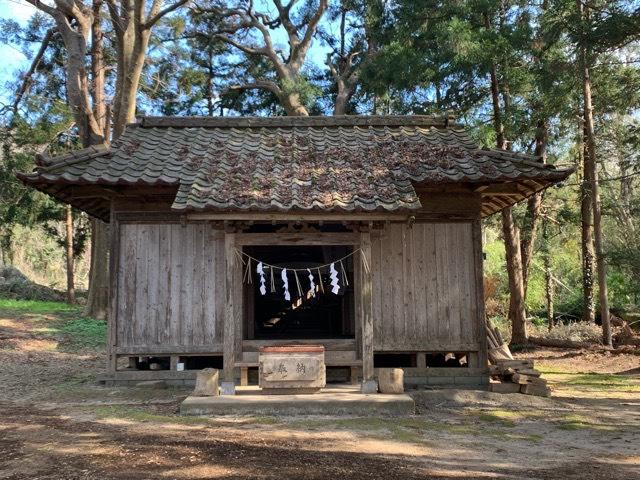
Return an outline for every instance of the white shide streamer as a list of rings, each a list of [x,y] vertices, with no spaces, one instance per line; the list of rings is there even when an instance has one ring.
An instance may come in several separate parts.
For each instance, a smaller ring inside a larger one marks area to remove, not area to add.
[[[286,302],[291,300],[289,289],[287,273],[287,269],[285,268],[284,268],[281,273],[281,277],[283,284],[285,298]]]
[[[256,271],[258,274],[260,278],[260,288],[259,288],[261,295],[265,295],[266,293],[266,288],[265,283],[266,283],[264,270],[263,267],[263,263],[259,262],[257,266]]]
[[[316,287],[314,280],[314,277],[310,269],[306,269],[309,273],[308,278],[310,282],[310,287],[309,294],[313,297],[315,297],[315,293]]]
[[[332,288],[332,293],[337,294],[338,294],[340,288],[339,286],[338,273],[336,269],[335,268],[335,263],[331,263],[330,266],[330,276]]]

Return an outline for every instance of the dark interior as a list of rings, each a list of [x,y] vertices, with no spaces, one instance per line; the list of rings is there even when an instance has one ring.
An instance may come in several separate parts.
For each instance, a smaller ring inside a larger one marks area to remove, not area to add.
[[[353,251],[352,246],[255,246],[244,248],[246,253],[266,264],[282,267],[301,269],[311,268],[317,286],[314,297],[309,294],[310,283],[307,271],[298,271],[299,293],[294,272],[289,270],[288,279],[291,301],[285,300],[280,268],[274,269],[274,292],[271,287],[271,269],[265,266],[265,275],[267,291],[265,295],[260,294],[258,276],[253,273],[252,284],[245,283],[245,330],[247,339],[303,339],[354,338],[353,277],[353,261],[352,256],[343,261],[344,275],[339,264],[334,265],[338,273],[340,289],[337,294],[332,294],[328,268],[321,269],[323,289],[319,285],[317,267],[321,266],[341,258]],[[345,273],[349,285],[343,281]],[[255,272],[255,262],[251,270]]]

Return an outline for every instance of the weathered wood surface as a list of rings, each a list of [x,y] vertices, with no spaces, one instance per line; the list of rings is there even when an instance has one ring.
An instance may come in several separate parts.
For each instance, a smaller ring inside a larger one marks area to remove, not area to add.
[[[482,310],[478,305],[479,297],[477,262],[482,258],[478,254],[479,246],[475,245],[472,222],[445,223],[387,224],[379,235],[372,236],[374,347],[375,351],[408,351],[477,350],[482,347],[478,327]]]
[[[363,381],[369,381],[373,379],[374,355],[374,339],[372,285],[371,268],[372,259],[371,250],[371,237],[369,232],[365,232],[360,234],[360,246],[362,258],[362,264],[360,270],[360,289],[359,314],[361,322],[362,365]]]
[[[134,224],[124,223],[119,226],[120,246],[118,253],[116,322],[117,332],[117,351],[145,351],[152,352],[171,346],[182,351],[189,351],[191,346],[200,350],[205,347],[215,350],[222,342],[224,294],[221,284],[224,277],[224,243],[222,232],[214,230],[205,224]]]

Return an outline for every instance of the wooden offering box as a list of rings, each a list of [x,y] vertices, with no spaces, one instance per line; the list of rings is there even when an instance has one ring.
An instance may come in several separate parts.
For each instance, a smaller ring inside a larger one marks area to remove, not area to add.
[[[263,389],[263,393],[272,394],[287,394],[316,393],[326,385],[326,373],[324,355],[324,345],[289,345],[281,346],[261,347],[259,353],[259,386]]]

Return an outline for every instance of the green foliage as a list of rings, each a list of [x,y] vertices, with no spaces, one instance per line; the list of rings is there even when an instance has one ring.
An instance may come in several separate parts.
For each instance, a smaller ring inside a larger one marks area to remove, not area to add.
[[[105,321],[82,317],[80,307],[60,302],[26,301],[0,298],[0,311],[8,315],[19,316],[26,315],[34,319],[42,318],[47,320],[46,333],[60,340],[59,349],[70,351],[83,350],[95,350],[104,348],[106,344],[107,325]]]
[[[93,349],[104,348],[106,341],[107,325],[105,321],[88,318],[76,318],[60,326],[59,332],[66,336],[67,340],[65,343],[65,347],[72,350],[83,349]]]
[[[25,300],[19,300],[0,298],[0,310],[3,310],[20,313],[41,314],[68,312],[79,312],[79,307],[60,302],[49,302]]]

